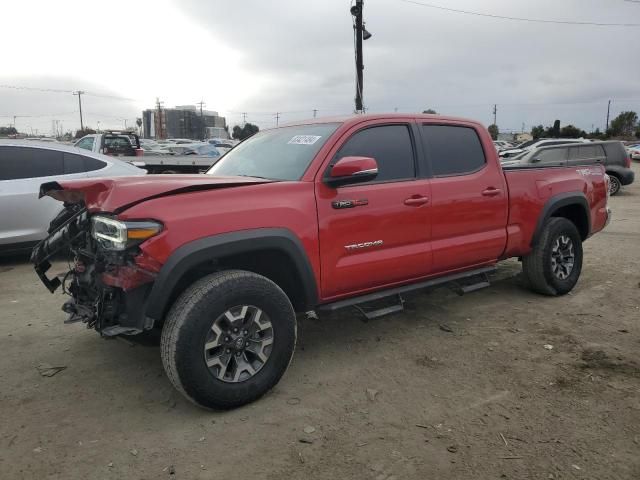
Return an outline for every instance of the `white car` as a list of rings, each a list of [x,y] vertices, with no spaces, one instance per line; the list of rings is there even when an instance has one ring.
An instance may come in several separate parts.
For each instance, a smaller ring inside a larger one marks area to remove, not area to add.
[[[640,144],[638,145],[633,145],[626,147],[628,153],[631,159],[636,160],[640,160]]]
[[[589,143],[590,140],[581,138],[579,139],[566,139],[558,138],[544,139],[536,139],[525,142],[518,145],[512,149],[501,150],[498,155],[502,158],[510,158],[532,149],[537,148],[557,145],[575,143]]]
[[[146,174],[146,171],[112,157],[87,151],[83,151],[73,147],[52,143],[25,142],[18,140],[2,140],[0,144],[0,254],[26,250],[47,236],[47,229],[51,220],[63,209],[61,203],[48,197],[38,198],[40,185],[47,182],[98,177],[133,176]]]

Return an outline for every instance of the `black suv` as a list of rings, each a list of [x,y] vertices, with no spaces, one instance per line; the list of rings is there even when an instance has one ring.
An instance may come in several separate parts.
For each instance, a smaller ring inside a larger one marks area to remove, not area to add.
[[[605,170],[610,178],[610,195],[615,195],[620,191],[621,186],[631,184],[634,180],[634,172],[630,168],[631,160],[621,141],[598,141],[589,143],[569,144],[536,148],[512,158],[501,159],[503,168],[532,166],[536,164],[566,166],[575,166],[599,163],[605,165]]]

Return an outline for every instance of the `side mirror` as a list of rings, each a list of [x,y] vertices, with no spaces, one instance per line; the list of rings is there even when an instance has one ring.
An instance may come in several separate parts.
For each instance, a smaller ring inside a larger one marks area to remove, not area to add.
[[[342,158],[332,165],[329,172],[329,176],[325,180],[326,184],[335,188],[342,185],[352,184],[366,182],[375,179],[378,173],[378,168],[376,160],[370,157],[350,156]]]

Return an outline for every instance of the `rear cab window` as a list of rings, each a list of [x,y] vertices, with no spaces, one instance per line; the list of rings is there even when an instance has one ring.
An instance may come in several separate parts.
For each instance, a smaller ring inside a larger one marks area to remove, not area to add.
[[[472,174],[484,168],[487,162],[483,148],[478,134],[474,128],[467,126],[423,124],[421,127],[423,146],[434,177],[440,177]]]

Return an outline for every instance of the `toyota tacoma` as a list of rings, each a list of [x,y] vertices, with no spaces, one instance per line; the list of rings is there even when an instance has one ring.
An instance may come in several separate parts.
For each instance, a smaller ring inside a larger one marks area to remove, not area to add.
[[[242,142],[203,175],[149,175],[141,177],[63,181],[42,184],[40,194],[64,202],[65,208],[49,227],[49,235],[31,253],[36,272],[52,293],[59,287],[71,297],[62,307],[69,315],[67,322],[83,322],[104,336],[147,334],[159,330],[162,361],[171,383],[192,402],[208,408],[231,408],[256,400],[277,383],[291,361],[296,341],[296,313],[312,313],[353,306],[369,318],[400,310],[403,292],[448,283],[462,293],[488,285],[488,275],[499,261],[512,257],[521,258],[526,279],[533,290],[545,295],[564,295],[575,287],[582,269],[584,241],[609,223],[608,180],[601,165],[558,166],[522,165],[503,169],[486,128],[473,121],[445,116],[384,114],[314,120],[263,131]],[[47,275],[51,259],[62,252],[74,257],[65,275]],[[372,301],[397,298],[397,304],[371,310]]]

